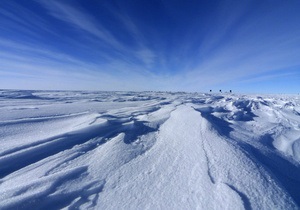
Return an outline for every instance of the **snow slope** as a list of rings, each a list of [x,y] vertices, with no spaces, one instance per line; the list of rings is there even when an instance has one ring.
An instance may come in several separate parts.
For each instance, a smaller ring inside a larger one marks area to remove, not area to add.
[[[252,95],[149,92],[92,92],[34,91],[1,90],[0,95],[0,209],[167,209],[300,209],[300,97],[296,95]]]

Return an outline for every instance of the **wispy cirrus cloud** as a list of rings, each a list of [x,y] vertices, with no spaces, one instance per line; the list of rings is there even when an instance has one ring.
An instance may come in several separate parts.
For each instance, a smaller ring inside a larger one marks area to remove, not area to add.
[[[93,36],[90,40],[89,46],[78,43],[74,43],[71,38],[66,40],[75,45],[78,51],[83,50],[87,51],[90,49],[101,56],[105,58],[106,62],[101,65],[101,62],[89,61],[83,58],[66,53],[49,46],[45,43],[39,43],[38,40],[30,42],[26,41],[18,41],[8,38],[10,37],[0,39],[0,62],[0,75],[4,78],[19,75],[20,78],[22,75],[24,80],[35,77],[44,80],[51,78],[57,78],[61,77],[66,79],[79,78],[85,80],[89,78],[92,84],[99,80],[104,84],[114,84],[114,88],[121,89],[125,86],[132,87],[131,82],[126,82],[122,81],[124,76],[135,78],[140,81],[144,80],[144,85],[150,81],[153,75],[141,65],[134,63],[133,59],[129,58],[125,55],[133,51],[135,57],[150,65],[153,55],[147,50],[136,52],[131,49],[126,49],[125,45],[118,41],[111,33],[98,23],[90,16],[77,9],[75,9],[68,5],[57,2],[49,2],[43,1],[42,4],[54,17],[71,25],[79,30],[82,30]],[[47,31],[52,29],[51,34],[57,34],[54,28],[45,26],[46,21],[41,17],[36,18],[37,15],[18,3],[10,3],[11,8],[18,8],[26,18],[19,18],[17,14],[4,10],[0,10],[0,14],[6,17],[4,21],[8,25],[12,25],[11,30],[17,30],[23,33],[29,32],[30,37],[40,37],[39,30],[47,29]],[[90,45],[99,46],[99,41],[104,42],[116,51],[113,55],[98,52]],[[30,22],[35,22],[35,24],[31,25],[31,29],[26,29]],[[78,83],[79,89],[82,83]],[[112,87],[105,89],[113,89]],[[99,87],[103,86],[98,84]]]
[[[104,41],[106,43],[110,45],[116,49],[119,50],[123,49],[123,45],[115,39],[113,35],[100,24],[95,21],[93,17],[77,9],[76,9],[69,5],[65,4],[60,1],[46,1],[42,0],[44,1],[37,1],[40,3],[50,12],[50,14],[59,19],[73,25],[73,26],[85,31]]]
[[[98,89],[107,90],[112,90],[116,89],[121,90],[125,88],[134,89],[142,85],[145,91],[151,89],[151,85],[157,83],[157,78],[147,71],[140,71],[140,66],[120,60],[112,60],[106,64],[100,66],[96,63],[91,63],[79,60],[69,54],[65,54],[58,51],[52,51],[48,49],[44,49],[34,44],[24,44],[15,42],[5,39],[0,39],[0,72],[1,84],[6,86],[8,88],[13,88],[16,84],[21,85],[27,89],[31,89],[36,85],[43,89],[70,89],[69,84],[76,84],[74,89],[90,89],[94,90]],[[136,80],[134,84],[130,80],[134,78]],[[57,81],[50,85],[52,81]]]
[[[156,56],[154,52],[146,46],[145,41],[140,31],[134,22],[130,18],[127,14],[123,13],[118,13],[111,11],[112,15],[123,25],[126,31],[129,35],[134,40],[136,47],[129,46],[118,40],[113,33],[91,15],[87,14],[87,12],[82,9],[76,9],[70,5],[63,3],[59,1],[39,1],[49,12],[50,14],[58,19],[70,24],[80,30],[86,31],[88,33],[114,49],[121,60],[131,62],[134,58],[139,60],[141,64],[140,69],[150,68],[153,63]],[[112,58],[115,62],[116,57]],[[95,43],[99,41],[94,40]],[[131,54],[133,56],[127,56]]]
[[[5,78],[26,78],[34,83],[34,78],[45,81],[49,78],[54,81],[68,80],[73,81],[76,86],[88,87],[88,79],[93,89],[100,88],[133,89],[186,90],[190,91],[199,90],[205,90],[212,87],[229,87],[242,81],[249,86],[251,82],[276,79],[281,77],[277,75],[293,76],[288,69],[300,66],[298,55],[300,54],[300,16],[297,9],[300,5],[295,1],[288,3],[275,3],[247,1],[242,2],[230,1],[201,1],[177,2],[167,1],[139,2],[113,2],[109,1],[97,2],[45,0],[28,2],[28,1],[5,0],[0,3],[0,77]],[[65,82],[65,87],[73,82]],[[79,82],[81,77],[85,82]],[[297,75],[297,70],[292,72]],[[58,85],[59,81],[52,84]]]
[[[185,75],[188,82],[184,85],[191,88],[197,86],[200,88],[230,86],[240,82],[242,79],[255,77],[265,73],[277,72],[276,75],[291,75],[284,72],[285,70],[296,66],[300,67],[300,61],[298,58],[300,51],[300,28],[293,24],[288,27],[284,24],[279,22],[271,22],[276,20],[273,14],[277,14],[285,13],[285,10],[278,5],[274,11],[257,16],[249,15],[245,10],[245,15],[242,19],[240,11],[238,15],[228,14],[232,22],[221,30],[214,30],[217,34],[216,36],[206,37],[205,42],[206,47],[200,46],[199,51],[203,51],[199,55],[199,62],[193,67],[187,70]],[[216,18],[220,20],[215,23],[216,27],[221,26],[225,18]],[[241,18],[244,24],[239,23]],[[289,21],[294,21],[291,17]],[[276,78],[270,76],[269,79]],[[279,74],[278,70],[283,71]],[[283,30],[287,33],[282,33]]]

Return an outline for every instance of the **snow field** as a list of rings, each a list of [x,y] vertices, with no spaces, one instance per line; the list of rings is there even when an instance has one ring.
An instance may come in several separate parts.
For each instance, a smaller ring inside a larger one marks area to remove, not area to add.
[[[298,96],[267,96],[250,95],[147,92],[136,93],[126,92],[0,91],[0,209],[7,209],[185,209],[299,209],[300,201],[300,138],[300,100]]]

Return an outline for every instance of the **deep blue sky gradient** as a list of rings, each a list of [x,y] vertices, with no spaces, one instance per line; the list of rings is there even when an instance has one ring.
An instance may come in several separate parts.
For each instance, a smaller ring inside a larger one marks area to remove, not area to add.
[[[300,0],[243,0],[239,1],[217,0],[198,1],[194,0],[89,0],[0,0],[0,88],[27,89],[142,90],[201,91],[224,89],[232,89],[237,92],[300,93]]]

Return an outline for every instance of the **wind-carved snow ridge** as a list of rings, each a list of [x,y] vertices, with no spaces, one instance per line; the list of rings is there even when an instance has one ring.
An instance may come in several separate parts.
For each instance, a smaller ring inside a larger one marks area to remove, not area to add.
[[[284,189],[289,196],[299,205],[300,197],[298,191],[300,185],[299,172],[299,162],[293,161],[298,158],[291,159],[279,153],[274,149],[272,135],[273,137],[274,133],[266,134],[267,129],[262,131],[263,135],[258,135],[253,134],[255,123],[260,123],[266,127],[267,122],[259,120],[265,120],[260,118],[262,106],[267,106],[265,102],[261,104],[254,99],[250,100],[248,99],[241,103],[241,98],[234,101],[226,99],[225,101],[232,101],[232,103],[227,104],[220,110],[219,104],[213,108],[203,106],[195,110],[201,112],[203,117],[207,119],[220,135],[225,137],[228,143],[237,148],[247,156],[251,160],[255,163],[256,166],[267,181],[273,183],[277,182],[280,187]],[[235,114],[243,112],[247,116],[248,120],[245,124],[240,121],[245,121],[244,118],[234,118]],[[237,188],[229,184],[231,188],[236,190]],[[254,130],[259,134],[260,130]],[[269,136],[266,140],[265,136]],[[213,152],[213,149],[208,150]],[[245,196],[245,193],[240,194]],[[270,142],[265,142],[267,140]]]
[[[134,92],[42,91],[0,90],[0,209],[229,209],[300,209],[300,96],[276,95],[248,95],[157,92]]]

